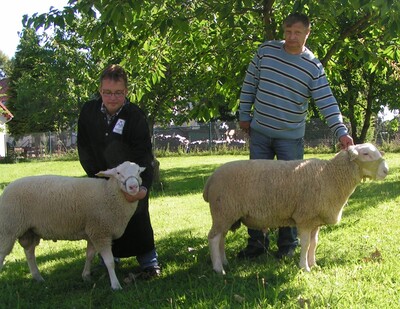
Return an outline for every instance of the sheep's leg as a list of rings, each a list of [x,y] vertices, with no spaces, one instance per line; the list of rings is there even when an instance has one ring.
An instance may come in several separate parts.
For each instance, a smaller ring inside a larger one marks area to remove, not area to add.
[[[20,244],[24,249],[24,251],[30,271],[32,276],[36,281],[40,282],[44,281],[43,277],[42,277],[38,268],[36,260],[35,251],[36,246],[40,243],[40,237],[34,233],[30,230],[29,230],[18,239]]]
[[[82,277],[84,281],[90,281],[91,279],[91,264],[96,253],[96,250],[94,246],[90,240],[87,241],[86,256],[85,265],[82,273]]]
[[[87,260],[85,264],[84,273],[90,272],[90,265],[94,255],[93,251],[99,252],[108,271],[111,287],[114,290],[118,290],[122,289],[122,288],[117,278],[115,271],[115,265],[111,247],[111,239],[107,238],[99,239],[94,239],[88,240],[87,256]],[[94,246],[95,250],[90,247]]]
[[[223,267],[221,252],[221,241],[224,241],[222,233],[213,234],[211,229],[208,238],[210,251],[211,259],[214,271],[218,273],[225,274]],[[211,236],[214,235],[216,236]]]
[[[99,253],[100,253],[103,259],[104,263],[107,268],[111,284],[111,288],[114,290],[118,290],[122,289],[122,287],[119,282],[116,275],[115,270],[115,266],[114,259],[111,248],[111,243],[109,246],[102,249],[101,249]]]
[[[0,237],[0,270],[2,269],[4,262],[5,258],[12,250],[15,242],[15,238],[11,239],[8,237]]]
[[[310,230],[306,229],[299,229],[300,239],[301,248],[300,257],[299,267],[305,271],[309,272],[310,270],[308,263],[307,256],[308,258],[308,253],[310,245]]]
[[[316,227],[315,229],[311,231],[310,240],[310,246],[308,252],[308,263],[309,267],[316,266],[317,266],[316,261],[316,256],[315,258],[316,250],[318,242],[319,227]]]
[[[226,255],[225,247],[225,243],[226,235],[228,233],[224,233],[221,238],[220,241],[219,246],[220,254],[222,261],[223,265],[228,265],[228,261]]]

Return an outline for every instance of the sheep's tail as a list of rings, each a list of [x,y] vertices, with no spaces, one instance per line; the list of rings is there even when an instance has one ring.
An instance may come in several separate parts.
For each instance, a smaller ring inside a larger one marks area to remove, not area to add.
[[[212,176],[210,176],[207,180],[205,186],[204,185],[203,195],[203,199],[207,202],[209,202],[209,199],[208,194],[209,188],[211,184],[211,180]]]

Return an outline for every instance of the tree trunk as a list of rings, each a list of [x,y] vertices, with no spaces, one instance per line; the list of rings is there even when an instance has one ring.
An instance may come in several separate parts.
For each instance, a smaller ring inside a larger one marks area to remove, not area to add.
[[[371,124],[372,112],[374,96],[373,94],[375,75],[374,73],[371,73],[368,79],[368,84],[367,82],[368,88],[368,92],[366,97],[367,101],[367,105],[365,111],[364,121],[363,126],[361,130],[359,141],[361,143],[362,143],[366,140],[367,134]]]
[[[153,188],[156,190],[161,190],[162,188],[162,184],[160,174],[160,164],[159,160],[156,159],[158,158],[154,158],[154,166],[153,183]]]

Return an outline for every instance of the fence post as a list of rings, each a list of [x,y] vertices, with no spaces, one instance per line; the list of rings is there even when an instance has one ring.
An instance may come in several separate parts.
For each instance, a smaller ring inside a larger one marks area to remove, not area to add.
[[[156,147],[156,140],[155,136],[156,132],[155,133],[155,128],[153,128],[152,133],[151,140],[152,138],[152,144],[153,152],[155,151]]]
[[[49,153],[50,157],[52,153],[52,149],[51,136],[51,131],[49,131]]]
[[[212,129],[211,122],[213,121],[209,121],[209,148],[208,146],[209,150],[211,150],[212,144]]]

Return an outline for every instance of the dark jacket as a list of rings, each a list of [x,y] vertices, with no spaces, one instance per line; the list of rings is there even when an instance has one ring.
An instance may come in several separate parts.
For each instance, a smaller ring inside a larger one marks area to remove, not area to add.
[[[147,169],[141,175],[143,181],[142,185],[150,189],[153,178],[153,159],[151,140],[148,124],[144,113],[138,106],[131,103],[125,104],[117,116],[108,125],[106,116],[101,110],[102,98],[85,103],[80,112],[78,123],[78,150],[80,163],[89,177],[94,177],[97,172],[115,167],[125,161],[132,161]],[[148,210],[148,193],[146,198],[139,201],[138,209],[129,222],[124,234],[118,239],[113,242],[113,254],[117,257],[137,256],[148,252],[154,248],[154,238]],[[123,123],[122,129],[115,126]]]

